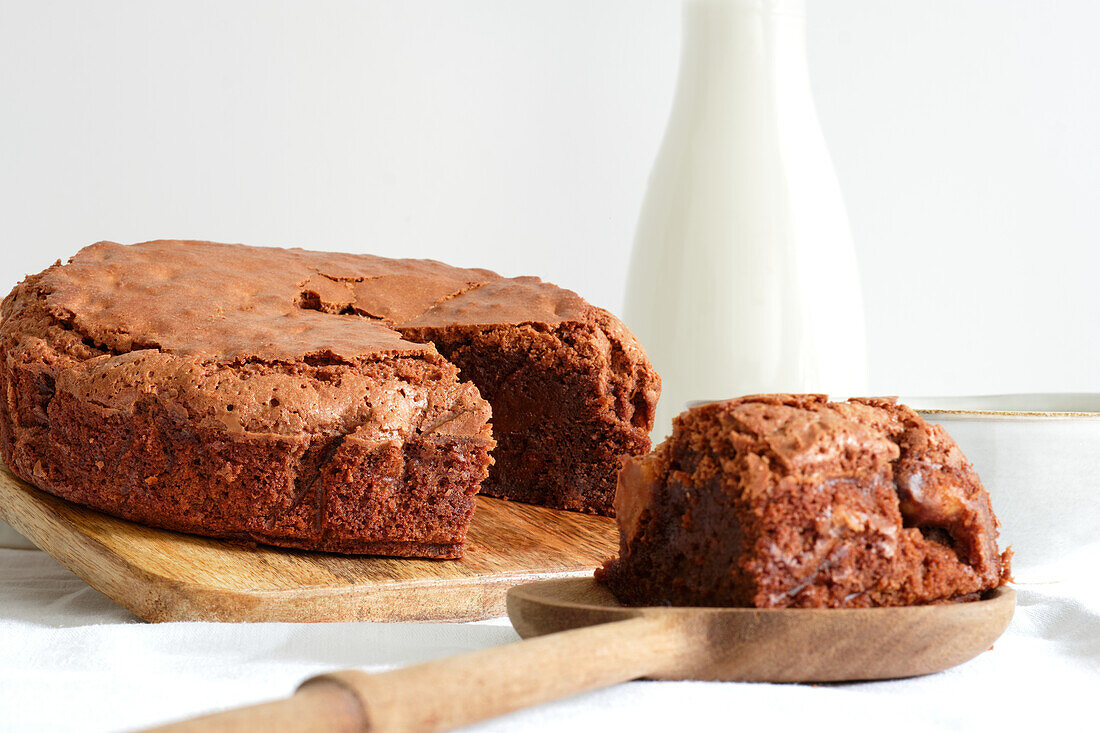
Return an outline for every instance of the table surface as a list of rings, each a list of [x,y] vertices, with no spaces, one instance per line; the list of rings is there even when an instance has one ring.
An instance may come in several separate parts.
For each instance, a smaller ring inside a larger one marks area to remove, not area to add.
[[[329,669],[352,667],[379,670],[518,640],[506,619],[464,624],[396,624],[374,623],[288,624],[143,623],[37,550],[0,548],[0,727],[10,731],[105,731],[126,730],[289,694],[303,678]],[[1100,683],[1100,585],[1097,581],[1100,540],[1063,559],[1056,567],[1028,569],[1028,578],[1057,577],[1058,581],[1018,583],[1019,605],[1011,627],[992,650],[955,669],[925,677],[896,681],[826,685],[786,685],[690,682],[634,682],[514,714],[473,728],[477,731],[643,730],[698,729],[735,722],[740,726],[858,730],[886,723],[893,730],[991,730],[1002,724],[1008,731],[1036,725],[1055,726],[1092,716]]]

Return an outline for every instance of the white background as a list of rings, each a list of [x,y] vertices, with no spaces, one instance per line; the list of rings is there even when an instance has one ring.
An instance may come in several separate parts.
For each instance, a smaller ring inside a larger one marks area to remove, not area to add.
[[[188,1],[0,0],[0,289],[97,239],[132,242],[161,237],[185,237],[429,257],[554,280],[613,310],[620,309],[635,219],[670,104],[678,60],[680,8],[675,0],[438,0]],[[1100,390],[1100,40],[1100,3],[1093,0],[808,0],[811,74],[822,124],[845,192],[864,279],[872,392],[909,394]],[[142,625],[42,554],[0,549],[0,721],[22,730],[119,730],[288,693],[307,674],[350,665],[389,666],[498,644],[515,637],[500,625]],[[903,681],[820,687],[636,682],[515,714],[479,731],[702,728],[728,721],[731,709],[747,727],[871,729],[887,719],[896,730],[1062,730],[1092,716],[1099,634],[1095,543],[1065,567],[1071,582],[1017,586],[1020,601],[1012,627],[989,654],[943,674]]]
[[[596,303],[619,311],[636,215],[668,111],[678,62],[679,6],[670,0],[426,0],[378,2],[2,2],[0,28],[0,288],[94,241],[185,237],[429,257],[516,274],[537,274],[575,290]],[[1100,42],[1100,3],[1083,0],[809,0],[809,55],[820,116],[847,200],[863,274],[868,316],[871,392],[897,394],[1100,390],[1100,286]]]

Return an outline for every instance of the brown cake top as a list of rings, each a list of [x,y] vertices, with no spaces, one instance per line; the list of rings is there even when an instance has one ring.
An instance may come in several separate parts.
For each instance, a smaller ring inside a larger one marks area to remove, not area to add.
[[[82,249],[65,265],[46,270],[38,284],[52,315],[115,353],[153,347],[165,353],[196,356],[221,362],[296,362],[312,357],[356,363],[398,353],[438,359],[433,347],[404,340],[394,327],[453,325],[488,326],[517,323],[537,323],[553,327],[565,321],[589,319],[591,309],[578,295],[533,278],[503,278],[488,270],[456,268],[439,262],[188,241],[156,241],[131,246],[102,242]]]
[[[999,556],[996,546],[996,521],[991,511],[988,495],[959,447],[941,426],[929,424],[908,406],[897,404],[896,398],[854,398],[844,403],[829,402],[825,395],[762,395],[703,405],[677,418],[677,428],[699,430],[698,437],[719,453],[757,454],[767,458],[768,473],[790,476],[800,481],[815,481],[841,477],[863,476],[868,481],[888,467],[898,494],[901,512],[908,526],[934,525],[949,530],[956,528],[963,553],[974,563],[988,569]],[[746,492],[765,492],[776,484],[762,471],[747,476]]]
[[[178,411],[176,417],[237,432],[285,435],[336,434],[370,442],[417,434],[476,435],[489,440],[489,407],[472,384],[459,382],[457,367],[444,360],[432,345],[402,338],[401,324],[490,327],[526,322],[550,329],[571,319],[587,323],[602,315],[574,294],[533,278],[503,278],[487,270],[458,268],[431,261],[184,241],[158,241],[128,246],[105,242],[84,248],[69,261],[23,280],[5,301],[0,338],[6,358],[44,364],[58,392],[110,411],[134,411],[152,401]]]

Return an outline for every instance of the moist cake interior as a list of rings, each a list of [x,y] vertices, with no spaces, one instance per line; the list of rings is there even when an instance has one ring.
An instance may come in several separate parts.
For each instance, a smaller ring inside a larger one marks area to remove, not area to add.
[[[1011,554],[997,550],[997,524],[986,490],[949,434],[890,399],[857,399],[833,404],[821,395],[765,395],[700,406],[678,416],[672,436],[649,455],[629,460],[620,476],[616,508],[620,532],[620,555],[596,573],[622,602],[635,605],[698,605],[774,607],[856,607],[929,603],[969,599],[1008,580]]]

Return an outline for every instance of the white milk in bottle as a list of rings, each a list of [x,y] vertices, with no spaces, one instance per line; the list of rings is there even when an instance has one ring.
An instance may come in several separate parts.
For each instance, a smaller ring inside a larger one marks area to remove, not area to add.
[[[825,392],[838,396],[861,394],[865,387],[865,333],[858,271],[843,202],[813,106],[805,53],[804,12],[802,0],[687,0],[684,7],[681,68],[670,119],[650,180],[638,226],[629,275],[624,319],[641,341],[664,382],[653,437],[659,440],[671,430],[671,419],[689,402],[768,392]]]

